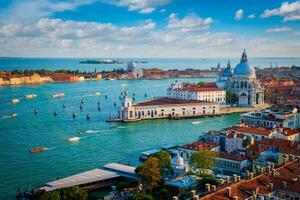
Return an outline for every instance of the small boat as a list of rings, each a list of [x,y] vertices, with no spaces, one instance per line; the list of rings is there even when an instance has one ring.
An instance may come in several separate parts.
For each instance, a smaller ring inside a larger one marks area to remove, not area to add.
[[[77,142],[81,139],[78,137],[72,137],[67,140],[70,142]]]
[[[200,124],[202,122],[198,121],[194,121],[191,123],[195,125],[196,124]]]
[[[113,81],[117,79],[114,78],[108,78],[108,80]]]
[[[17,113],[14,113],[10,114],[10,117],[16,117],[17,115]]]
[[[37,114],[38,113],[38,109],[35,109],[34,112],[34,114]]]
[[[90,118],[89,114],[86,115],[87,120],[91,119]]]
[[[14,104],[19,103],[19,99],[12,99],[12,103]]]
[[[116,106],[116,102],[114,102],[114,108]]]
[[[28,152],[33,153],[39,153],[45,151],[45,148],[39,147],[37,147],[32,149]]]
[[[75,118],[76,118],[76,114],[77,113],[73,112],[72,117]]]
[[[55,117],[56,116],[57,116],[58,113],[56,111],[53,113]]]
[[[118,128],[118,126],[111,126],[110,129],[114,129]]]
[[[63,108],[66,108],[66,106],[67,105],[63,104]]]
[[[53,93],[52,98],[56,98],[65,96],[65,94],[63,93],[56,93],[58,94],[54,94]]]
[[[129,85],[125,84],[121,84],[121,87],[127,87]]]
[[[80,110],[84,109],[83,108],[82,104],[80,104]]]
[[[99,105],[98,107],[98,111],[102,110],[101,109]]]
[[[100,92],[95,92],[94,96],[95,95],[96,96],[100,96]]]
[[[28,94],[30,95],[25,95],[25,98],[28,99],[32,99],[37,97],[37,95],[35,94]]]

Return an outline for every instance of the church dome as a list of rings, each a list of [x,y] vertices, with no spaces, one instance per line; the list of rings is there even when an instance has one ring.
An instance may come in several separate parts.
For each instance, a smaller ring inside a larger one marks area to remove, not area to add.
[[[227,66],[222,75],[224,77],[231,77],[233,74],[233,68],[232,70],[229,60]]]
[[[244,49],[240,63],[237,65],[236,66],[234,70],[234,75],[237,76],[255,76],[255,71],[254,69],[248,62],[247,56],[245,51]]]
[[[184,159],[180,156],[177,154],[176,156],[172,158],[172,165],[179,166],[183,166],[184,164]]]

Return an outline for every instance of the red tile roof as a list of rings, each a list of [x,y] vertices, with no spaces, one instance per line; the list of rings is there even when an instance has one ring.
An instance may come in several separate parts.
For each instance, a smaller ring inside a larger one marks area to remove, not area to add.
[[[186,86],[186,87],[175,89],[178,90],[182,91],[197,92],[205,92],[209,91],[207,92],[214,91],[226,91],[224,90],[216,87],[196,86]]]
[[[265,129],[264,129],[260,127],[246,127],[236,126],[232,126],[234,127],[230,127],[223,129],[225,130],[234,131],[242,133],[246,133],[260,135],[267,136],[271,135],[272,131],[273,130]]]
[[[220,103],[212,102],[203,101],[191,100],[185,100],[175,99],[164,97],[160,98],[157,98],[149,100],[144,101],[133,105],[133,106],[137,107],[142,106],[158,106],[175,105],[186,105],[193,104],[210,105],[217,105]]]
[[[243,199],[250,198],[254,192],[258,192],[258,195],[266,195],[271,193],[272,191],[270,187],[270,183],[273,183],[273,189],[286,190],[284,191],[300,193],[300,181],[296,178],[300,173],[300,166],[298,160],[294,160],[274,170],[276,171],[275,175],[269,174],[266,172],[263,174],[257,176],[252,179],[247,180],[243,180],[239,182],[230,185],[226,185],[231,188],[231,195],[230,197],[226,194],[226,186],[220,187],[216,192],[210,193],[200,198],[200,200],[222,200],[222,199],[226,200],[231,199],[236,195],[239,199]],[[287,183],[285,189],[284,187],[283,180]]]
[[[218,157],[221,158],[231,160],[237,161],[241,161],[246,160],[246,158],[241,156],[231,155],[233,154],[228,154],[224,152],[219,152]]]
[[[181,148],[197,151],[199,151],[207,149],[211,149],[217,146],[215,143],[209,142],[203,143],[205,142],[198,141],[190,144],[188,144],[182,145]]]

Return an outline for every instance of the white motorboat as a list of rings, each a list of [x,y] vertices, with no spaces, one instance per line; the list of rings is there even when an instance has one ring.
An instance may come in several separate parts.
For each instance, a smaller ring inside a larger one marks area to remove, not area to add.
[[[12,103],[14,104],[19,103],[19,99],[12,99]]]
[[[54,94],[53,93],[52,98],[56,98],[65,96],[65,94],[63,93],[56,93],[58,94]]]
[[[67,140],[70,142],[77,142],[81,139],[78,137],[72,137]]]
[[[28,94],[30,95],[26,95],[25,98],[28,99],[32,99],[37,97],[37,95],[35,94]]]

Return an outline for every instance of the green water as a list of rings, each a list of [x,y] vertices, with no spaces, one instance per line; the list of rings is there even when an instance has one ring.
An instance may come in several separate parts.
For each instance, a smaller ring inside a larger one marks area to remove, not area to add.
[[[19,115],[14,118],[0,118],[0,199],[14,199],[16,187],[26,189],[30,184],[35,187],[59,177],[63,177],[101,166],[109,162],[119,162],[137,165],[140,152],[168,144],[182,144],[196,140],[202,134],[207,130],[220,128],[236,124],[240,118],[238,114],[212,118],[191,119],[183,120],[158,120],[124,124],[106,123],[105,119],[116,113],[117,107],[113,106],[114,101],[120,106],[119,95],[125,89],[120,85],[126,83],[130,96],[134,91],[137,101],[143,100],[146,92],[148,97],[161,96],[165,95],[167,87],[175,80],[167,80],[102,81],[95,81],[79,83],[57,83],[34,86],[24,86],[0,88],[0,117],[15,112]],[[85,131],[85,135],[80,135],[81,139],[78,143],[68,143],[68,138],[76,136],[78,130]],[[29,154],[29,150],[35,147],[45,147],[50,149],[40,154]],[[24,95],[33,93],[38,94],[38,98],[31,100],[25,100]],[[60,92],[66,93],[64,98],[51,99],[51,95]],[[187,81],[213,81],[213,79],[183,79]],[[14,98],[20,98],[20,103],[13,105],[10,101]],[[79,105],[82,98],[84,102],[84,109],[80,111]],[[101,111],[96,110],[98,99],[101,103]],[[77,112],[77,119],[72,118],[72,112]],[[100,97],[92,96],[96,92],[101,92]],[[91,118],[88,122],[85,116],[88,112]],[[199,121],[202,123],[193,125],[192,121]],[[40,109],[34,116],[34,108]],[[54,111],[58,112],[57,117],[52,116]],[[67,106],[65,110],[62,106],[63,102]],[[109,128],[118,125],[116,129]],[[104,94],[109,96],[105,99]]]

